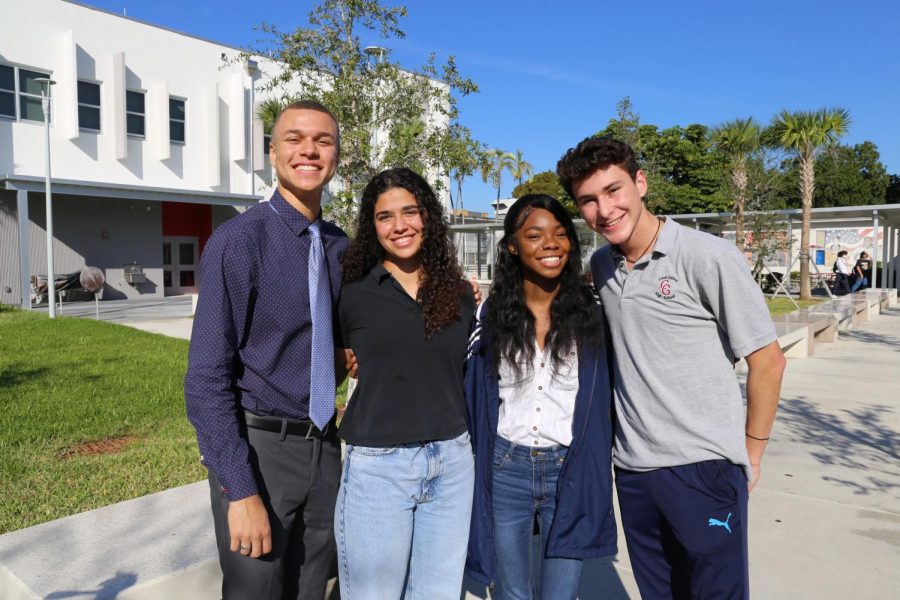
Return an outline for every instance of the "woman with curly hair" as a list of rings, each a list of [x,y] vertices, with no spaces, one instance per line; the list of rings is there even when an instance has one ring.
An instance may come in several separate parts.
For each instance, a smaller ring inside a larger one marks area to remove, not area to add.
[[[463,369],[468,333],[475,309],[471,286],[462,278],[439,201],[425,180],[410,169],[400,168],[381,172],[365,187],[359,211],[357,233],[343,261],[344,283],[337,313],[344,345],[358,357],[359,379],[338,433],[348,443],[334,521],[338,550],[341,597],[354,599],[387,598],[458,599],[461,590],[472,502],[473,458],[467,428],[463,387]]]
[[[479,581],[494,584],[490,595],[496,600],[520,599],[575,600],[583,559],[616,553],[616,530],[612,508],[611,447],[612,443],[610,362],[607,353],[602,311],[582,279],[580,243],[573,223],[565,208],[551,196],[525,195],[513,204],[504,220],[504,234],[499,243],[495,277],[488,300],[479,309],[480,328],[476,328],[466,367],[465,383],[471,433],[476,457],[476,480],[467,573]],[[531,540],[536,517],[541,537],[540,576],[532,572]]]

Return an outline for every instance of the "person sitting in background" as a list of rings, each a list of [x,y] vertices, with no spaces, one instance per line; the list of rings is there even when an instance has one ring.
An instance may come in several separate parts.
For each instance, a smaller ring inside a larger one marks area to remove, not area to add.
[[[848,253],[845,249],[838,252],[836,260],[833,267],[833,271],[835,274],[835,280],[832,292],[836,295],[845,295],[850,292],[849,281],[849,277],[852,272],[846,261],[845,257]]]
[[[871,272],[871,260],[866,251],[862,251],[853,269],[853,274],[854,278],[850,292],[854,292],[862,287],[869,288],[869,276]]]

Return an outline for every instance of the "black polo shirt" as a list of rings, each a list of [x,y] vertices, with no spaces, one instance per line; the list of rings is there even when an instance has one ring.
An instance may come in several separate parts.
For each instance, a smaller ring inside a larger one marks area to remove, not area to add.
[[[361,280],[343,285],[338,309],[340,331],[345,347],[352,348],[358,359],[358,384],[350,399],[338,434],[350,444],[377,447],[456,438],[467,429],[463,385],[463,368],[469,330],[475,307],[471,290],[460,299],[461,318],[425,339],[422,308],[380,263]]]

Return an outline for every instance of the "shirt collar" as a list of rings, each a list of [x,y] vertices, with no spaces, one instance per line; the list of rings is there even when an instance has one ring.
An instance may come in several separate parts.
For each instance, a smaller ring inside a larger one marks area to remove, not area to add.
[[[371,276],[375,281],[379,285],[389,278],[391,278],[391,274],[389,272],[384,266],[382,262],[378,262],[372,269],[370,273]]]
[[[311,223],[302,213],[288,203],[276,188],[269,202],[271,207],[282,219],[295,235],[299,236],[308,228]]]
[[[658,253],[665,255],[671,254],[675,245],[678,236],[680,225],[672,219],[668,218],[664,218],[659,235],[654,246],[653,254]]]
[[[658,235],[651,253],[651,258],[657,254],[666,255],[671,253],[675,245],[678,234],[678,228],[682,226],[672,219],[665,217],[662,221]],[[611,252],[614,262],[619,263],[625,259],[624,254],[619,250],[618,246],[611,245]]]

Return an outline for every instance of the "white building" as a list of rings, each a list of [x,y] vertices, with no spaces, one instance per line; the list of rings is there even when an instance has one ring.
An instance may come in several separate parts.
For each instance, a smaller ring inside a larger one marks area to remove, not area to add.
[[[0,303],[27,304],[29,275],[47,273],[44,197],[45,139],[39,77],[49,77],[57,82],[52,91],[50,143],[52,156],[55,273],[67,273],[89,265],[100,267],[108,278],[103,298],[150,297],[195,290],[198,255],[212,230],[245,206],[258,202],[270,173],[263,146],[261,124],[252,118],[252,64],[239,63],[226,66],[223,59],[237,56],[236,49],[63,0],[3,0],[0,38]],[[144,283],[126,284],[123,265],[140,264],[146,277]]]
[[[254,109],[264,98],[259,89],[264,71],[275,70],[273,62],[238,60],[239,49],[65,0],[0,0],[0,291],[0,303],[29,306],[29,277],[47,272],[44,186],[45,137],[39,77],[53,78],[51,128],[54,272],[59,275],[95,265],[105,272],[104,299],[151,297],[196,291],[198,258],[208,237],[218,225],[268,196],[267,186],[272,177],[261,124]],[[125,265],[139,264],[146,280],[131,284],[126,281]]]

